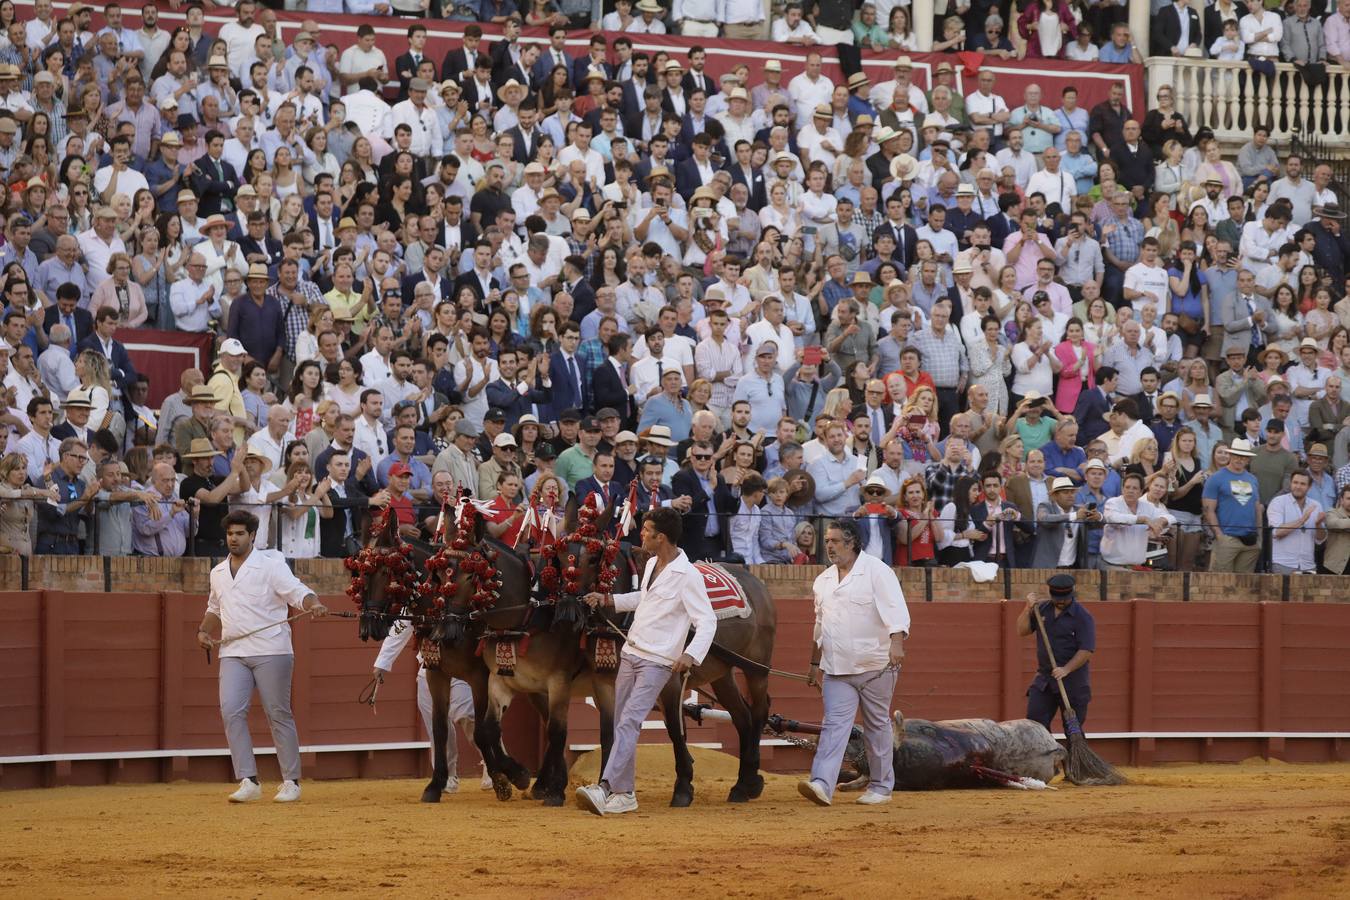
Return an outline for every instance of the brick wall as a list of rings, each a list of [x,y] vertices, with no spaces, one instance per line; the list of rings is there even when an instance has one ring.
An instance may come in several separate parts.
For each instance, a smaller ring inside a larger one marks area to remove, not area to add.
[[[1294,576],[1153,572],[1105,573],[1081,571],[1075,573],[1083,599],[1116,600],[1141,599],[1206,602],[1345,602],[1350,596],[1350,576]],[[40,589],[79,592],[124,592],[177,591],[202,595],[207,592],[210,560],[187,558],[168,559],[36,556],[28,560],[25,574],[23,561],[13,555],[0,557],[0,583],[12,589]],[[1011,570],[986,583],[976,583],[967,570],[897,568],[908,601],[973,602],[1024,598],[1030,590],[1044,591],[1044,582],[1051,572],[1040,570]],[[768,584],[775,598],[810,597],[812,581],[823,569],[818,566],[767,565],[754,567],[756,574]],[[293,561],[295,573],[322,595],[341,594],[346,588],[349,576],[339,560],[313,559]]]

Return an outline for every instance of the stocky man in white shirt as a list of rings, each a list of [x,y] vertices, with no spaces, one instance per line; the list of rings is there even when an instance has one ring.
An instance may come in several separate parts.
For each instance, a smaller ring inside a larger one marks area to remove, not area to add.
[[[243,803],[262,797],[247,718],[252,694],[256,686],[270,727],[283,782],[274,799],[277,803],[300,800],[300,757],[297,731],[291,708],[291,681],[294,659],[287,620],[291,608],[320,618],[328,613],[314,591],[296,578],[279,552],[253,549],[259,521],[252,513],[237,509],[226,516],[224,533],[229,556],[211,570],[208,605],[197,635],[198,644],[208,650],[219,648],[220,705],[238,789],[229,798],[230,802]],[[219,641],[211,636],[220,633]]]
[[[857,526],[850,518],[829,522],[824,535],[825,550],[832,566],[814,580],[815,618],[810,683],[821,687],[824,706],[822,728],[809,779],[799,783],[799,793],[820,805],[830,806],[856,712],[861,708],[870,780],[868,788],[855,802],[870,805],[889,803],[894,782],[893,739],[889,711],[911,622],[902,590],[894,570],[879,558],[861,553],[861,537]]]
[[[583,599],[589,606],[612,605],[617,612],[636,611],[623,649],[616,681],[612,747],[600,781],[577,789],[576,796],[579,806],[598,815],[626,813],[637,810],[634,787],[637,742],[643,722],[672,675],[682,675],[702,663],[710,647],[717,625],[702,574],[678,546],[682,530],[681,514],[672,507],[662,507],[646,513],[641,530],[642,549],[650,554],[638,590],[614,596],[592,592]],[[692,785],[685,779],[676,783],[672,805],[680,806],[692,801]],[[685,646],[690,627],[695,633]]]

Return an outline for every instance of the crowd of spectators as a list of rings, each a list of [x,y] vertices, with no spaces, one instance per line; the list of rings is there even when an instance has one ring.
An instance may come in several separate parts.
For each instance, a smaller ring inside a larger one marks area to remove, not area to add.
[[[819,516],[857,516],[868,552],[899,566],[992,562],[1002,565],[1344,572],[1350,553],[1350,416],[1341,388],[1350,370],[1349,240],[1328,167],[1278,153],[1261,126],[1235,155],[1177,111],[1171,86],[1155,85],[1149,109],[1127,109],[1121,87],[1086,109],[1071,86],[1050,97],[1034,82],[1006,97],[988,68],[958,87],[951,65],[939,64],[926,91],[902,54],[880,84],[857,70],[836,86],[814,50],[791,79],[776,59],[711,76],[703,48],[645,54],[623,34],[595,33],[579,57],[565,43],[585,10],[537,2],[523,20],[510,0],[432,11],[502,25],[498,39],[469,24],[463,41],[430,52],[425,25],[408,25],[408,53],[389,61],[364,23],[350,46],[326,44],[314,20],[283,42],[273,13],[242,0],[217,35],[203,31],[203,8],[186,4],[187,26],[166,32],[149,4],[136,22],[111,3],[98,30],[78,3],[57,20],[44,0],[28,22],[0,0],[0,164],[10,189],[4,196],[0,548],[14,553],[222,555],[221,514],[242,507],[261,514],[258,543],[294,557],[345,556],[359,541],[371,508],[392,507],[406,535],[433,537],[446,499],[465,491],[484,504],[492,533],[513,544],[556,532],[574,504],[671,506],[685,513],[690,556],[788,564],[816,560]],[[139,328],[214,335],[212,370],[188,369],[157,409],[123,342]],[[733,0],[658,11],[647,1],[606,14],[606,27],[755,38]],[[1051,55],[1043,24],[1053,13],[1076,40],[1086,31],[1071,8],[1046,4],[1017,53]],[[789,6],[773,36],[796,44],[838,37]],[[860,22],[896,21],[908,7],[865,4]],[[521,40],[521,24],[548,24],[548,43]],[[882,27],[843,29],[881,47]]]

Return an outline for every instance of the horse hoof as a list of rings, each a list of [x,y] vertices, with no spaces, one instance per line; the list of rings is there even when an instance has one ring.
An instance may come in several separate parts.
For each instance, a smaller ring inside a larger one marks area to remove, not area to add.
[[[543,807],[560,807],[564,805],[564,797],[560,794],[549,794],[538,797]]]
[[[493,785],[496,796],[499,801],[507,801],[511,799],[512,795],[512,786],[505,776],[500,773],[493,776]]]
[[[522,767],[518,767],[507,771],[506,777],[513,786],[519,790],[524,791],[530,788],[531,782],[531,777],[528,771]]]
[[[752,800],[759,799],[764,790],[765,782],[762,776],[757,775],[752,779],[746,782],[747,796]]]
[[[748,803],[752,798],[747,788],[738,783],[731,790],[728,795],[727,802],[732,803]]]
[[[439,803],[441,799],[441,790],[429,787],[424,790],[420,800],[423,803]]]
[[[686,808],[691,806],[694,800],[692,789],[686,789],[676,788],[672,796],[670,803],[670,807],[675,808]]]

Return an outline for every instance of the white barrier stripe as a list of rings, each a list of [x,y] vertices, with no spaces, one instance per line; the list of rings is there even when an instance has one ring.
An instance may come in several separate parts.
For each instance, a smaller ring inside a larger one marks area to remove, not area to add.
[[[1097,733],[1087,733],[1089,740],[1205,740],[1266,739],[1308,740],[1350,740],[1350,732],[1117,732]],[[206,757],[222,757],[230,755],[227,747],[166,750],[134,750],[105,752],[33,755],[0,757],[0,766],[38,763]],[[359,744],[341,744],[300,746],[300,753],[332,753],[407,750],[428,750],[429,741],[412,741]],[[761,746],[790,746],[789,742],[780,739],[766,738],[761,740]],[[260,755],[276,755],[274,747],[256,747],[254,753]],[[721,743],[694,743],[689,746],[720,749]],[[596,744],[571,744],[573,750],[596,749]],[[653,721],[643,725],[664,728],[663,724]],[[1056,732],[1052,737],[1062,740],[1066,736]]]

